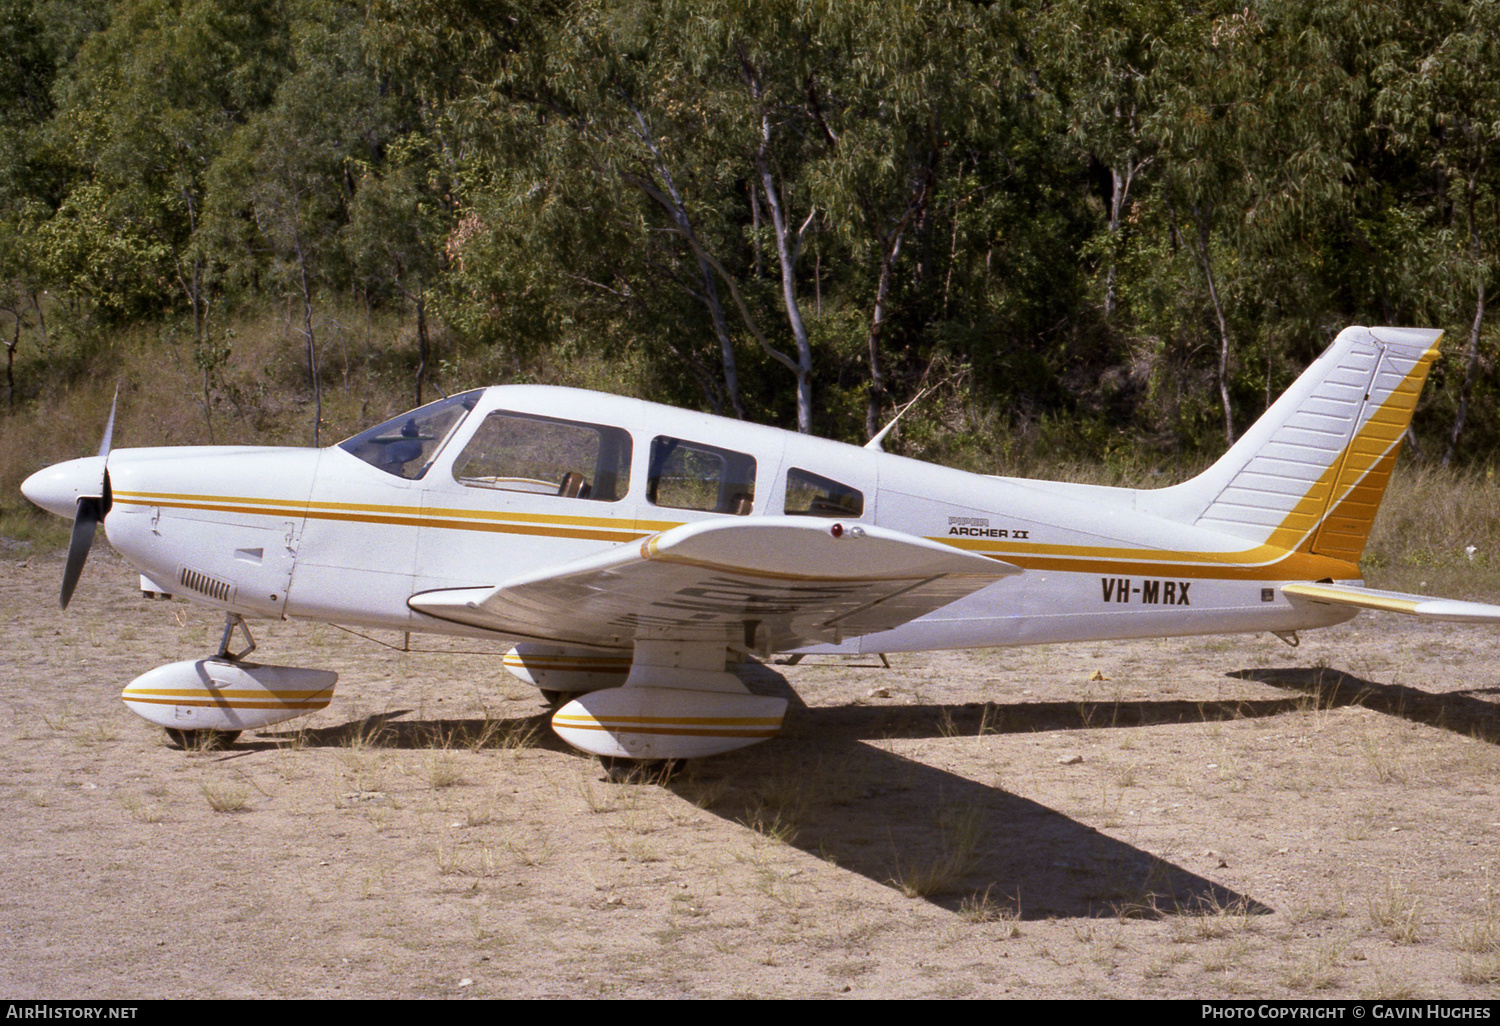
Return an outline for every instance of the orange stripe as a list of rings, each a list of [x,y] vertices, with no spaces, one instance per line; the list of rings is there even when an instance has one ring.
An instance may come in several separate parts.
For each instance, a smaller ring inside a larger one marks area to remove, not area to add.
[[[311,700],[296,702],[219,702],[208,700],[188,699],[150,698],[125,695],[122,700],[132,703],[207,708],[225,708],[237,710],[264,710],[293,709],[316,710],[324,708],[330,703],[332,695],[324,697],[321,701]]]
[[[564,715],[560,713],[554,715],[553,721],[571,725],[586,726],[590,724],[607,722],[613,724],[692,724],[709,726],[722,725],[736,726],[753,725],[775,725],[781,722],[782,717],[699,717],[685,716],[663,717],[618,715],[608,716],[602,720],[597,717],[572,714]]]
[[[522,535],[609,541],[624,543],[645,537],[648,532],[631,527],[616,526],[605,529],[571,529],[564,527],[551,528],[499,521],[483,522],[444,520],[418,513],[400,515],[345,513],[313,509],[302,510],[289,507],[245,509],[241,506],[203,501],[195,502],[173,502],[147,498],[123,498],[116,494],[115,501],[119,504],[271,516],[290,516],[318,520],[473,531]]]
[[[1399,444],[1438,349],[1430,348],[1262,544],[1235,553],[1031,544],[995,545],[991,542],[938,536],[928,539],[1011,563],[1024,569],[1087,573],[1112,573],[1228,580],[1351,578],[1360,576],[1357,561],[1386,486]],[[302,516],[314,519],[624,542],[646,537],[641,556],[706,568],[796,580],[800,575],[772,574],[660,554],[651,535],[680,524],[635,520],[629,528],[609,519],[540,514],[498,514],[456,509],[434,509],[430,514],[414,513],[410,507],[308,502],[303,509],[276,499],[220,497],[220,501],[267,508],[252,511],[203,501],[209,497],[184,494],[116,492],[115,499],[129,504]],[[558,525],[553,528],[523,526],[518,522]],[[586,526],[593,529],[556,529],[564,525]],[[1326,517],[1331,495],[1337,503]],[[1324,538],[1321,530],[1326,523],[1331,529]]]
[[[395,515],[399,518],[440,516],[449,518],[505,521],[589,527],[610,527],[621,523],[620,518],[513,512],[500,512],[443,507],[434,507],[425,511],[413,506],[330,502],[299,502],[292,500],[240,496],[118,491],[113,493],[115,499],[138,505],[167,505],[182,508],[201,508],[224,509],[222,505],[202,506],[206,502],[244,506],[266,507],[269,515],[286,514],[305,515],[315,512],[340,512]],[[678,526],[681,522],[629,520],[630,529],[652,533]],[[235,512],[253,512],[235,508]]]
[[[266,689],[227,689],[221,690],[211,689],[127,688],[122,693],[123,698],[137,695],[171,697],[175,696],[190,697],[214,697],[237,698],[245,697],[294,698],[331,694],[334,689],[330,687],[312,691],[303,689],[274,691]]]
[[[671,736],[743,738],[760,737],[771,737],[778,733],[780,728],[779,723],[773,727],[757,729],[694,729],[665,726],[624,726],[608,725],[595,722],[581,723],[568,722],[554,725],[561,729],[585,729],[620,734],[645,734]]]

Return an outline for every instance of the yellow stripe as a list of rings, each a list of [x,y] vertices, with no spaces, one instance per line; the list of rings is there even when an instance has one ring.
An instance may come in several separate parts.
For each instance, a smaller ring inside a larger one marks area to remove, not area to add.
[[[1342,560],[1262,546],[1240,552],[1176,552],[1168,550],[1098,548],[1094,547],[1028,545],[1025,553],[1010,548],[988,547],[994,544],[930,536],[931,541],[943,542],[1030,570],[1134,575],[1196,579],[1241,580],[1343,578],[1359,577],[1357,565]],[[1192,565],[1196,560],[1209,565]]]
[[[283,699],[303,698],[332,694],[334,688],[328,687],[314,691],[305,689],[276,691],[261,689],[216,689],[128,688],[122,691],[122,697],[127,698],[135,696],[185,697],[206,697],[210,698],[223,697],[227,699],[260,698]]]
[[[250,710],[300,709],[313,711],[324,708],[331,702],[331,695],[324,697],[321,701],[253,702],[220,702],[208,700],[188,699],[146,698],[126,694],[122,699],[132,703],[219,709]]]
[[[1324,521],[1326,512],[1332,510],[1400,440],[1410,420],[1430,367],[1440,352],[1435,345],[1420,357],[1412,369],[1332,462],[1279,526],[1268,537],[1267,544],[1284,549],[1298,548]]]
[[[1265,543],[1237,552],[1174,551],[1084,546],[1062,546],[1031,543],[1000,545],[988,541],[937,537],[929,539],[1010,562],[1024,569],[1165,576],[1176,574],[1194,579],[1350,578],[1359,576],[1357,563],[1394,464],[1394,459],[1432,363],[1440,353],[1435,346],[1426,352],[1268,537]],[[1308,551],[1325,526],[1332,529],[1319,552]],[[1185,563],[1210,564],[1196,567],[1178,566]]]
[[[554,722],[562,722],[569,725],[586,726],[597,723],[624,724],[652,724],[722,726],[775,725],[781,723],[782,717],[710,717],[678,716],[664,717],[619,715],[607,716],[602,719],[591,715],[557,713],[553,718]]]
[[[1394,462],[1393,454],[1411,418],[1430,366],[1440,353],[1435,346],[1426,352],[1262,544],[1234,552],[1183,551],[1028,543],[997,545],[993,542],[937,536],[927,539],[1008,562],[1023,569],[1235,580],[1349,578],[1359,576],[1357,560]],[[641,557],[777,579],[797,580],[822,578],[750,570],[659,553],[654,535],[680,523],[636,520],[626,527],[619,520],[561,515],[487,512],[442,507],[419,513],[410,507],[349,503],[310,502],[300,505],[276,499],[167,493],[115,492],[115,502],[213,511],[286,515],[353,522],[624,542],[643,538]],[[1341,518],[1319,554],[1307,551],[1320,530],[1336,514]],[[907,578],[874,577],[867,580],[898,580]]]
[[[457,510],[434,510],[427,514],[414,507],[385,507],[327,503],[298,507],[269,500],[244,499],[239,497],[181,496],[167,494],[116,492],[113,500],[119,504],[267,516],[304,517],[308,519],[425,528],[444,529],[619,542],[629,542],[678,524],[652,521],[624,521],[594,518],[524,514],[496,514]],[[598,526],[573,527],[574,524]]]
[[[439,507],[423,510],[414,506],[358,503],[320,502],[223,495],[206,495],[198,493],[168,493],[116,491],[113,498],[139,505],[180,505],[184,508],[205,508],[200,504],[211,503],[270,508],[270,513],[358,513],[394,515],[400,518],[440,516],[459,519],[500,521],[588,527],[617,527],[622,522],[619,518],[479,510]],[[645,520],[630,520],[631,529],[645,532],[655,532],[680,526],[680,522]]]
[[[713,720],[701,720],[689,717],[670,719],[639,717],[610,717],[603,721],[570,717],[554,716],[554,726],[561,729],[583,729],[622,734],[645,734],[696,737],[770,737],[779,732],[781,722],[780,718],[756,718]],[[722,723],[727,725],[715,728],[715,723]],[[736,723],[745,725],[739,727],[731,726]]]

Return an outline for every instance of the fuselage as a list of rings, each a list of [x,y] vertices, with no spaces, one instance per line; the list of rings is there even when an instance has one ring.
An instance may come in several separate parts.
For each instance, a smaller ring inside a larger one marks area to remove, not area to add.
[[[1292,631],[1341,622],[1351,610],[1290,602],[1276,587],[1280,582],[1357,579],[1354,563],[1225,534],[1174,518],[1173,490],[1135,491],[981,476],[818,438],[605,394],[538,386],[496,386],[424,407],[336,446],[318,449],[228,447],[115,450],[108,455],[111,502],[103,525],[108,539],[158,590],[248,616],[302,618],[375,628],[443,633],[486,633],[412,611],[407,599],[432,590],[491,586],[644,538],[683,523],[735,517],[819,517],[846,524],[874,524],[1007,561],[1025,570],[894,630],[846,641],[839,651],[896,651],[1248,631]]]

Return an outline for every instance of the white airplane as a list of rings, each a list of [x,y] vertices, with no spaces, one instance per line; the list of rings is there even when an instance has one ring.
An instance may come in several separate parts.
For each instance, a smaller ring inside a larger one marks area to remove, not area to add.
[[[747,654],[904,651],[1239,632],[1273,632],[1294,643],[1298,631],[1344,622],[1365,607],[1458,621],[1500,622],[1500,606],[1365,589],[1357,565],[1442,332],[1351,326],[1214,466],[1175,487],[1140,490],[975,475],[858,447],[611,395],[555,387],[501,386],[461,393],[412,411],[328,448],[183,447],[110,450],[113,413],[99,455],[48,467],[22,485],[30,501],[75,521],[61,597],[66,608],[97,526],[139,572],[144,593],[178,596],[227,613],[218,654],[156,668],[124,688],[126,705],[184,743],[220,740],[328,706],[337,676],[327,671],[250,663],[229,644],[247,618],[304,619],[369,628],[521,639],[503,659],[506,669],[549,695],[575,693],[551,718],[561,738],[615,766],[708,756],[768,739],[779,731],[787,701],[750,693],[726,665]]]

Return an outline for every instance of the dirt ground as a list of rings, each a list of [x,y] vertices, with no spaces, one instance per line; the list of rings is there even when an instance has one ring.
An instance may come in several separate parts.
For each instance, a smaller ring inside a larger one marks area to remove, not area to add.
[[[0,992],[13,998],[702,996],[1063,997],[1496,997],[1500,995],[1500,659],[1493,629],[1437,625],[1372,614],[1288,648],[1271,636],[1074,645],[852,661],[829,658],[744,669],[753,686],[793,695],[784,735],[752,749],[700,762],[670,784],[616,785],[550,733],[542,700],[499,668],[499,646],[422,641],[476,653],[401,653],[323,625],[262,624],[257,660],[334,668],[342,676],[333,705],[310,718],[245,736],[228,752],[180,752],[118,701],[122,685],[159,663],[210,653],[218,638],[217,618],[179,602],[143,602],[129,568],[98,546],[68,613],[56,609],[61,557],[0,552],[3,641],[0,806]]]

